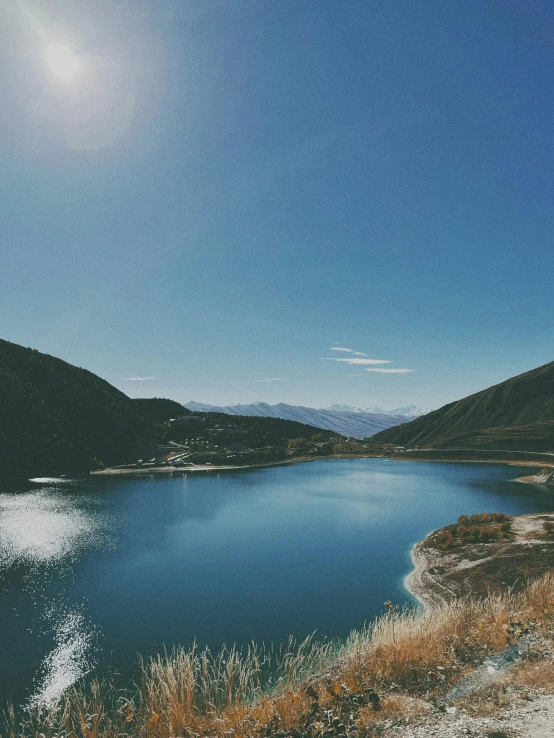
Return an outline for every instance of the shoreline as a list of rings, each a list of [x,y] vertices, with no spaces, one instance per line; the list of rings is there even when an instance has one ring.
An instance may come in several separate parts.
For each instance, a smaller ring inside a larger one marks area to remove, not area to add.
[[[410,556],[413,566],[412,570],[404,577],[403,585],[408,594],[419,603],[425,613],[428,613],[447,602],[447,598],[440,596],[433,588],[439,586],[437,581],[430,572],[440,561],[440,556],[433,555],[429,549],[425,550],[424,544],[427,539],[437,531],[432,531],[423,539],[415,544],[410,551]],[[451,594],[450,590],[444,588]]]
[[[469,596],[481,598],[495,592],[502,592],[508,589],[517,591],[531,581],[554,567],[554,537],[545,531],[545,524],[554,525],[554,512],[520,514],[510,517],[511,530],[507,538],[498,538],[487,542],[477,541],[438,548],[431,542],[438,534],[447,533],[457,526],[451,525],[433,531],[412,547],[410,554],[413,567],[403,580],[404,589],[420,604],[426,614],[459,598]]]
[[[151,476],[206,471],[230,471],[268,468],[290,464],[320,460],[356,459],[367,458],[379,458],[402,462],[458,463],[491,464],[499,464],[513,466],[536,467],[554,466],[554,457],[550,460],[539,461],[491,458],[490,459],[460,458],[455,459],[406,457],[400,454],[390,456],[376,453],[364,453],[346,454],[342,453],[323,456],[301,456],[279,461],[250,465],[199,465],[180,467],[155,465],[151,467],[107,467],[106,469],[90,471],[90,476],[110,476],[114,475],[145,476]],[[515,480],[530,483],[537,483],[532,476],[522,477]]]
[[[413,545],[409,553],[412,566],[411,570],[403,579],[402,585],[405,591],[425,610],[427,609],[421,585],[421,574],[425,564],[419,556],[418,547],[421,541]]]
[[[285,465],[304,462],[311,462],[319,460],[328,460],[370,458],[389,458],[371,454],[333,454],[325,456],[309,456],[295,457],[288,459],[260,464],[235,466],[227,465],[200,465],[177,467],[168,465],[147,467],[108,467],[104,469],[89,472],[91,476],[111,476],[115,475],[144,476],[151,476],[171,474],[180,474],[199,471],[229,471],[244,470],[268,468]]]

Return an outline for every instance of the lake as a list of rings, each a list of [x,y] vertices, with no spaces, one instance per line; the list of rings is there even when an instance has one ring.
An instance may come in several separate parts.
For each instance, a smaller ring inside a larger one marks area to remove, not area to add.
[[[383,611],[383,601],[406,602],[402,579],[410,571],[410,547],[433,529],[455,521],[459,515],[495,510],[511,514],[553,510],[554,494],[539,486],[516,483],[513,478],[531,473],[529,469],[499,465],[399,462],[386,459],[323,460],[256,470],[163,477],[125,478],[44,479],[0,487],[0,702],[47,701],[94,667],[113,666],[125,673],[140,653],[150,653],[167,645],[196,643],[216,649],[223,643],[280,642],[290,635],[342,636]]]

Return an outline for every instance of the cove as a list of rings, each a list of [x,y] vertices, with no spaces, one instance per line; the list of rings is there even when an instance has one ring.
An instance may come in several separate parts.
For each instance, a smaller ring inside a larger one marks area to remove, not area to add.
[[[552,510],[554,495],[541,486],[519,484],[513,479],[532,472],[529,467],[480,464],[448,464],[392,461],[387,459],[323,460],[256,470],[143,478],[42,479],[0,490],[0,701],[48,700],[95,667],[113,666],[125,675],[140,653],[150,653],[173,644],[209,646],[217,650],[222,643],[281,642],[291,635],[343,636],[383,611],[384,600],[407,601],[401,582],[410,569],[410,547],[433,529],[455,521],[459,515],[490,511],[514,514]]]

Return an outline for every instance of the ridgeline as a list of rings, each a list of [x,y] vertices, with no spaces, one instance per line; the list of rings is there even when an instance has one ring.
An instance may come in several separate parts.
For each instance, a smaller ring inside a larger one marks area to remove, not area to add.
[[[38,351],[0,340],[0,471],[16,474],[93,468],[100,463],[107,464],[119,463],[131,457],[138,442],[153,433],[152,424],[128,396],[94,374]]]
[[[381,432],[371,438],[376,444],[395,444],[413,449],[462,449],[549,452],[554,450],[554,362],[547,364],[448,405],[410,422]]]

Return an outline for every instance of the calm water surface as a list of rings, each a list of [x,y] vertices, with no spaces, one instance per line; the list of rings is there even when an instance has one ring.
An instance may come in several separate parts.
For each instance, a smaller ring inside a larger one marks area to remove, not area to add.
[[[267,469],[215,474],[133,479],[38,480],[15,488],[0,488],[0,703],[11,697],[18,703],[31,700],[47,701],[96,666],[112,665],[125,672],[140,652],[150,652],[165,645],[198,643],[217,649],[223,642],[244,644],[252,640],[279,642],[291,634],[342,636],[382,611],[384,600],[406,601],[401,581],[410,569],[409,549],[431,530],[455,521],[460,514],[499,510],[510,514],[553,510],[554,495],[538,485],[522,485],[512,480],[531,471],[527,468],[478,464],[440,464],[361,459],[320,461]]]

